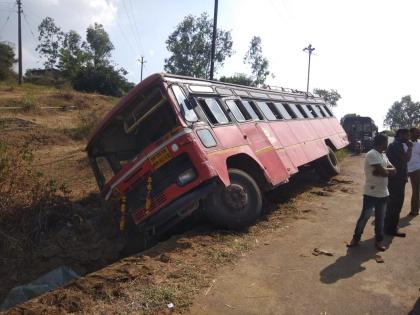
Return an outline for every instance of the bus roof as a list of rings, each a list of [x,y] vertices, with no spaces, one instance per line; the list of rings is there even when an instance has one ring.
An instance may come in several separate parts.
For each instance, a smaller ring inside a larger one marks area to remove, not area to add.
[[[109,124],[114,116],[123,110],[126,106],[137,94],[141,90],[154,82],[164,81],[172,83],[177,83],[185,85],[190,89],[190,93],[198,93],[192,89],[195,87],[207,87],[212,90],[205,92],[201,91],[202,93],[215,94],[223,94],[222,89],[226,97],[228,92],[233,96],[237,96],[253,98],[266,99],[273,101],[296,102],[326,104],[322,98],[313,96],[311,93],[285,88],[268,86],[266,89],[216,81],[178,75],[163,73],[156,73],[149,76],[138,84],[123,97],[119,101],[103,119],[91,134],[87,142],[86,150],[88,150],[99,133],[103,131]]]

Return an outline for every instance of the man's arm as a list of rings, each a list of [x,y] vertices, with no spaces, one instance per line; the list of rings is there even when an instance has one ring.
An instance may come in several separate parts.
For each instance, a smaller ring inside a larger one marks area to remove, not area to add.
[[[390,164],[385,168],[380,164],[376,164],[371,166],[374,168],[372,175],[377,176],[386,177],[395,175],[396,171],[396,169],[391,165]]]

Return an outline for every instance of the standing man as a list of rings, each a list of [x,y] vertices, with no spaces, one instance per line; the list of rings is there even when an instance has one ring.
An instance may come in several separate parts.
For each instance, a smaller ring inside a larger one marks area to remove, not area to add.
[[[418,141],[418,136],[419,130],[416,128],[410,128],[410,139],[413,144],[411,158],[407,164],[408,174],[409,175],[412,189],[411,206],[411,210],[409,215],[416,216],[419,214],[419,197],[420,192],[419,188],[420,184],[420,144]]]
[[[383,153],[386,149],[388,144],[387,136],[378,133],[374,138],[373,143],[373,148],[366,155],[364,166],[365,176],[365,181],[363,197],[363,206],[361,214],[357,222],[353,237],[348,247],[353,247],[359,244],[363,232],[367,222],[371,215],[373,210],[375,210],[375,245],[378,250],[383,251],[387,249],[382,244],[384,233],[384,221],[388,196],[388,176],[395,175],[396,171],[394,167],[389,162],[387,158]]]
[[[409,129],[397,129],[394,141],[389,145],[386,153],[389,160],[396,169],[396,174],[389,178],[388,188],[390,193],[385,220],[385,231],[388,235],[400,237],[405,237],[406,234],[398,231],[398,226],[401,210],[404,202],[405,188],[407,181],[407,163],[410,159],[411,155],[412,145],[409,139]]]

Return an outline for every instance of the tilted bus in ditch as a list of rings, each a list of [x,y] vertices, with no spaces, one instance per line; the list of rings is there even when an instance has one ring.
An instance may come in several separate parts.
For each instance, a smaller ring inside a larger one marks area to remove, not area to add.
[[[107,115],[99,125],[88,142],[87,152],[102,195],[106,199],[118,198],[122,202],[121,220],[130,219],[141,231],[153,234],[162,232],[203,205],[209,219],[226,228],[241,228],[252,224],[261,214],[263,193],[284,183],[304,165],[315,164],[326,175],[336,175],[339,171],[339,165],[334,152],[348,145],[346,133],[323,100],[303,92],[279,88],[263,89],[166,74],[154,74],[143,81],[130,91]]]

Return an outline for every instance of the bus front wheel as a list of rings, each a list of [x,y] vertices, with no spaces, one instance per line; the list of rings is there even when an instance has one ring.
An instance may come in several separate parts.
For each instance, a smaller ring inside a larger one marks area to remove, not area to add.
[[[227,187],[223,185],[218,185],[214,192],[207,197],[206,204],[206,212],[207,216],[212,222],[221,227],[231,229],[239,229],[244,228],[254,223],[261,214],[262,204],[262,193],[256,181],[247,173],[239,169],[229,169],[228,171],[231,184]]]
[[[340,173],[340,165],[337,157],[335,153],[331,147],[327,146],[328,150],[328,154],[316,161],[315,166],[317,171],[323,179],[328,179]]]

